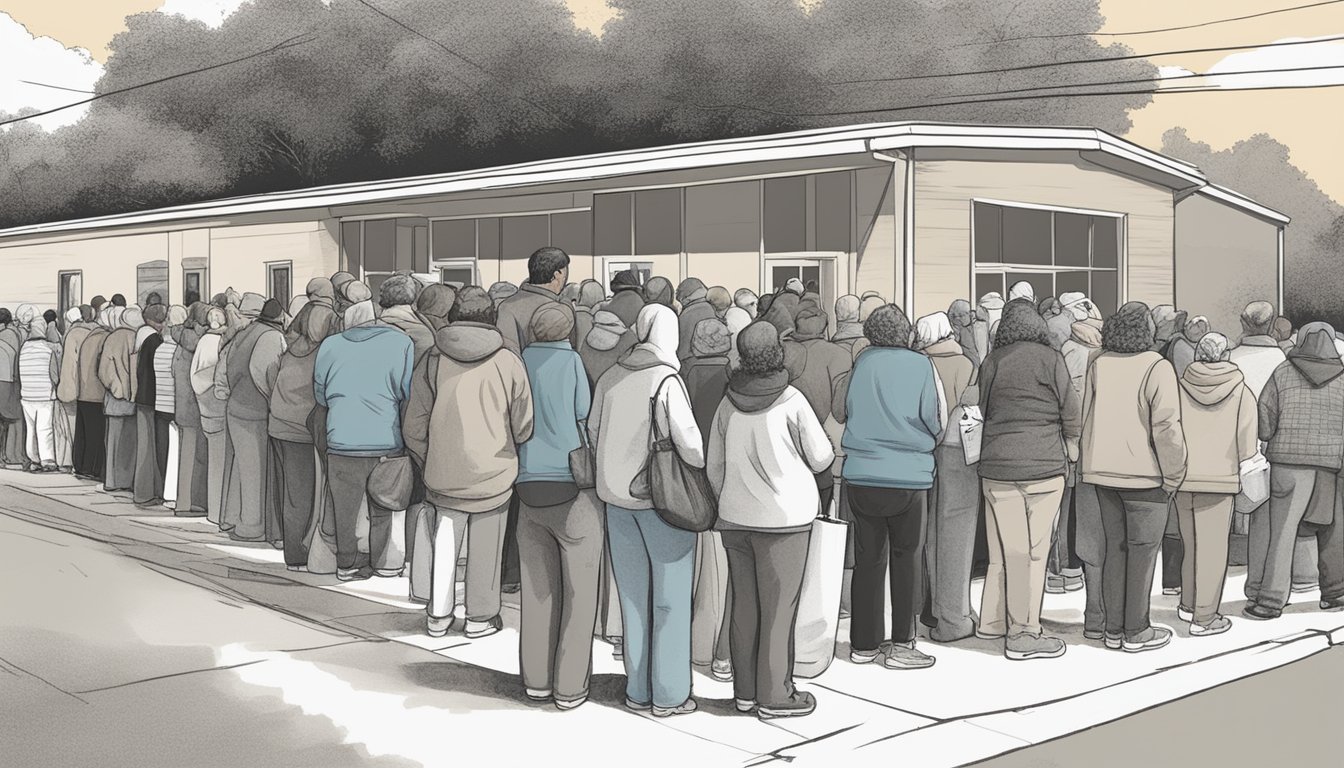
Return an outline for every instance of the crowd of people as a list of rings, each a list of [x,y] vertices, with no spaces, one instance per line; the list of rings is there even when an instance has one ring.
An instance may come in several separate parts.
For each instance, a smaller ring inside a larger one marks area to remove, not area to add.
[[[426,604],[428,634],[483,638],[501,630],[502,593],[519,592],[521,682],[528,698],[570,710],[588,699],[594,634],[612,642],[627,671],[626,706],[662,717],[692,712],[692,665],[733,684],[736,710],[766,718],[809,715],[816,700],[793,684],[795,626],[805,582],[814,521],[822,514],[846,520],[850,662],[905,670],[931,667],[936,659],[916,646],[919,622],[938,643],[993,638],[1013,661],[1061,656],[1067,646],[1041,626],[1044,593],[1086,589],[1083,635],[1112,649],[1138,653],[1166,646],[1173,632],[1150,622],[1150,596],[1160,552],[1164,585],[1194,637],[1226,632],[1233,622],[1221,613],[1230,527],[1249,469],[1268,461],[1272,494],[1250,517],[1246,617],[1276,619],[1299,583],[1293,568],[1314,539],[1323,610],[1344,610],[1344,542],[1338,477],[1344,457],[1344,342],[1323,322],[1295,330],[1264,301],[1245,307],[1239,343],[1173,307],[1126,303],[1108,318],[1081,292],[1038,300],[1028,282],[916,319],[875,293],[842,296],[826,309],[815,285],[795,279],[768,295],[620,272],[607,290],[595,280],[569,283],[569,256],[550,246],[531,255],[525,284],[453,287],[398,273],[372,289],[346,272],[315,279],[287,306],[252,292],[129,307],[121,294],[57,313],[0,309],[0,427],[6,468],[71,472],[146,506],[172,501],[177,516],[205,516],[230,538],[282,547],[287,568],[350,580],[408,575],[411,599]],[[717,502],[717,525],[700,533],[667,522],[642,482],[653,454],[668,450],[707,479]],[[989,554],[978,614],[971,592],[978,529]],[[591,450],[591,479],[573,460]]]

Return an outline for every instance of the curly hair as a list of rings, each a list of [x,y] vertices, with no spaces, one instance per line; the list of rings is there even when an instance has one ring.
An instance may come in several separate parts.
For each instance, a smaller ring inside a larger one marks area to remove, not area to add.
[[[1016,299],[1006,305],[998,325],[994,341],[995,348],[1000,349],[1019,342],[1034,343],[1050,346],[1051,340],[1048,328],[1035,303],[1028,299]]]
[[[385,280],[378,288],[379,306],[385,309],[397,306],[404,306],[413,305],[418,297],[419,285],[411,275],[396,274]]]
[[[746,375],[767,375],[784,370],[784,351],[777,331],[773,325],[762,319],[753,322],[740,332],[736,341],[740,361],[739,370]]]
[[[912,326],[907,316],[899,306],[889,303],[875,309],[864,322],[863,327],[864,336],[876,347],[890,347],[909,348]]]
[[[458,292],[448,316],[449,322],[471,322],[489,325],[494,325],[496,321],[496,309],[487,292],[479,286],[465,286]]]
[[[1105,351],[1131,354],[1149,350],[1154,343],[1155,333],[1155,325],[1148,306],[1142,302],[1128,302],[1104,322],[1102,333],[1102,346]]]

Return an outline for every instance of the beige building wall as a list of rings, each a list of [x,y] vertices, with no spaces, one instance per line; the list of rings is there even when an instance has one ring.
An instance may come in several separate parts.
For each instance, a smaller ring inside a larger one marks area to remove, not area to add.
[[[0,263],[3,267],[4,280],[0,280],[0,306],[12,307],[26,302],[42,309],[57,307],[58,301],[59,273],[65,271],[82,272],[82,303],[100,294],[110,298],[114,293],[122,293],[132,302],[137,292],[137,264],[170,258],[170,233],[156,233],[37,244],[0,245]]]
[[[1176,305],[1190,314],[1208,316],[1213,329],[1237,341],[1241,335],[1240,312],[1250,301],[1264,300],[1277,305],[1279,292],[1278,247],[1278,226],[1198,193],[1177,203],[1175,222],[1176,263],[1175,270]]]
[[[902,302],[903,278],[904,182],[907,163],[900,161],[888,167],[858,170],[855,175],[855,240],[850,293],[860,295],[868,291],[877,291],[890,302]]]
[[[1003,161],[943,159],[925,159],[916,154],[914,186],[914,278],[917,288],[913,317],[946,309],[953,300],[973,298],[971,233],[972,199],[981,199],[1126,213],[1126,257],[1121,268],[1127,275],[1120,300],[1139,300],[1153,304],[1173,302],[1174,218],[1172,190],[1081,162],[1033,161],[1027,153],[1005,154]]]
[[[267,264],[289,262],[292,269],[292,293],[300,293],[311,277],[330,275],[338,269],[338,245],[329,228],[319,221],[294,223],[212,228],[209,237],[209,285],[212,293],[221,292],[231,287],[240,292],[267,293]],[[180,292],[181,276],[180,269],[176,274],[177,285],[176,292]]]

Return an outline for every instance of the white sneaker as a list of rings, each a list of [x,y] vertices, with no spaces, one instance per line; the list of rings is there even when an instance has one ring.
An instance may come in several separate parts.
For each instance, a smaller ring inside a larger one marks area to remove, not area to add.
[[[553,692],[548,689],[537,689],[525,688],[526,695],[531,701],[538,702],[547,702],[551,700],[553,696]]]
[[[688,714],[695,712],[698,708],[696,701],[692,698],[688,698],[684,703],[676,707],[670,708],[665,708],[654,706],[652,708],[652,713],[654,717],[664,718]]]
[[[337,569],[337,577],[339,581],[348,582],[369,579],[368,573],[359,568],[353,568],[349,569]]]
[[[374,574],[381,578],[395,578],[400,577],[403,573],[403,569],[400,568],[396,569],[375,569]]]
[[[1177,611],[1177,615],[1180,620],[1186,622],[1193,622],[1193,613],[1192,611],[1181,606],[1178,606]]]
[[[931,667],[937,662],[935,658],[916,649],[914,641],[907,644],[893,642],[885,644],[882,650],[883,666],[889,669],[898,670],[921,669]]]
[[[740,699],[735,699],[734,703],[737,711],[742,714],[750,714],[757,710],[757,704],[754,700]]]
[[[733,682],[733,667],[730,660],[713,660],[711,666],[711,676],[715,679],[721,682]]]
[[[432,637],[436,638],[445,636],[451,627],[453,620],[453,616],[443,617],[435,617],[430,614],[427,618],[427,634]]]
[[[502,620],[498,615],[486,621],[479,621],[467,620],[464,635],[469,639],[478,639],[490,636],[499,632],[502,628]]]
[[[288,571],[292,572],[296,572],[305,573],[309,571],[306,565],[287,565],[286,567]]]

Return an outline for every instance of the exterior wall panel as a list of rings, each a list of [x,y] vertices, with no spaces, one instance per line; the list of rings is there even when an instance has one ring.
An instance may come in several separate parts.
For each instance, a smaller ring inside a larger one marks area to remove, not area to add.
[[[1192,315],[1206,315],[1215,330],[1235,341],[1240,337],[1240,313],[1248,302],[1260,300],[1276,303],[1278,295],[1278,226],[1247,214],[1196,193],[1176,205],[1175,232],[1176,254],[1176,305]]]

